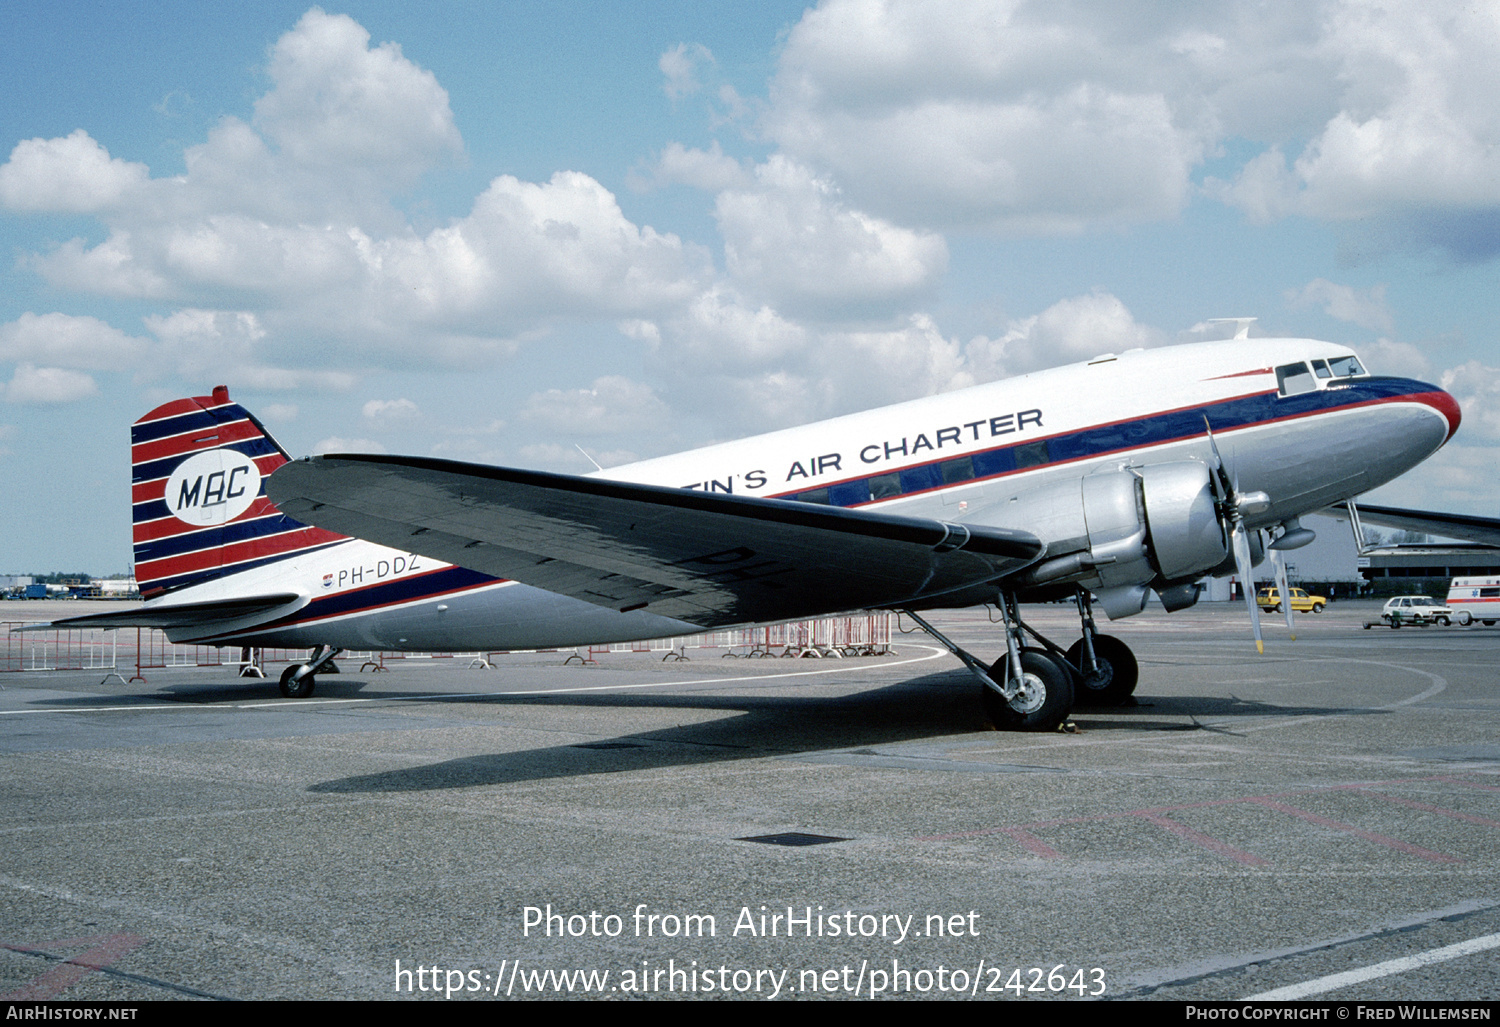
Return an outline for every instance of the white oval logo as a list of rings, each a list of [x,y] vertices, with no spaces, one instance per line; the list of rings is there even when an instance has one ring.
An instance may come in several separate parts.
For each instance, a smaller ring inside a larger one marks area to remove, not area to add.
[[[252,458],[229,449],[216,449],[195,454],[179,464],[167,481],[164,499],[169,509],[178,520],[200,527],[217,526],[233,520],[248,509],[260,492],[260,473]]]

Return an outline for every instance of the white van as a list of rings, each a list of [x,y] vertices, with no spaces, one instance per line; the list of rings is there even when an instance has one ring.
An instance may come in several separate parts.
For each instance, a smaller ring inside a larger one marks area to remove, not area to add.
[[[1500,618],[1500,576],[1456,577],[1451,582],[1446,604],[1451,608],[1458,623],[1467,626],[1479,619],[1486,625],[1494,625]]]

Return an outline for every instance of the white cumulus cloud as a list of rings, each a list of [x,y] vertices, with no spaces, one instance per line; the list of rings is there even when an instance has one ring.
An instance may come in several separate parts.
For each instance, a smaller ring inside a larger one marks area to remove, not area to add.
[[[37,367],[29,363],[18,364],[11,381],[5,386],[3,394],[7,401],[20,404],[59,404],[77,401],[97,394],[98,389],[91,375],[75,370],[51,367]]]
[[[0,167],[0,203],[13,210],[47,212],[90,213],[113,207],[141,189],[149,177],[146,165],[111,158],[106,150],[81,127],[64,138],[27,140],[16,145],[6,163]]]
[[[137,366],[149,350],[149,340],[133,337],[94,317],[69,315],[53,312],[39,315],[27,311],[15,321],[0,326],[0,362],[31,362],[82,370],[128,370]]]
[[[724,241],[727,270],[735,280],[784,311],[810,314],[839,313],[880,314],[900,307],[933,288],[947,265],[947,245],[939,235],[904,229],[845,205],[836,186],[783,156],[775,156],[756,169],[756,188],[721,192],[714,207]]]

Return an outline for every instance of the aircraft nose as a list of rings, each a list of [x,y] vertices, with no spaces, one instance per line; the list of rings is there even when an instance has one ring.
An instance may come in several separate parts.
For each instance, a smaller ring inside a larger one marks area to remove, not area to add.
[[[1430,392],[1423,395],[1421,399],[1440,413],[1446,419],[1448,426],[1447,434],[1443,441],[1447,441],[1453,437],[1460,425],[1462,417],[1461,410],[1455,398],[1443,389],[1433,386]]]

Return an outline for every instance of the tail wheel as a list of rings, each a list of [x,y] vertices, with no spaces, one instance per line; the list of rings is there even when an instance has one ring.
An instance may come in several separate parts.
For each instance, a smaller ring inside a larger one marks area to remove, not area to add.
[[[1048,731],[1056,729],[1067,717],[1073,707],[1074,691],[1069,671],[1047,652],[1037,649],[1023,649],[1020,656],[1022,688],[1019,694],[1009,701],[988,686],[983,686],[983,700],[986,712],[994,725],[1003,730]],[[990,669],[990,676],[998,682],[1009,682],[1008,656],[1000,659]]]
[[[1138,682],[1139,669],[1137,660],[1128,646],[1117,638],[1105,635],[1095,635],[1094,649],[1098,670],[1091,675],[1082,670],[1085,660],[1084,642],[1081,638],[1066,652],[1066,660],[1074,674],[1077,685],[1076,699],[1080,704],[1109,706],[1122,704],[1133,694]]]
[[[288,698],[304,698],[312,695],[315,687],[315,675],[306,673],[300,680],[294,680],[294,675],[303,665],[294,664],[285,669],[280,678],[280,690],[282,695]]]

